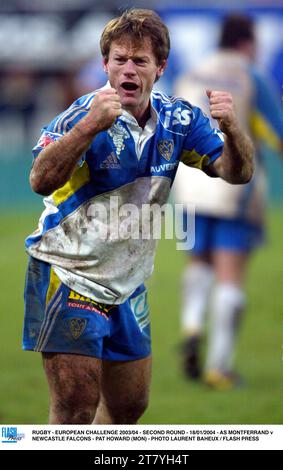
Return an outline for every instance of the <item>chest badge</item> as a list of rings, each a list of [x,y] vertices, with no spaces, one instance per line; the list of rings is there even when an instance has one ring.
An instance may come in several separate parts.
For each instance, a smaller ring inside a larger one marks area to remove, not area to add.
[[[168,162],[171,158],[174,150],[174,144],[173,140],[169,139],[165,140],[160,140],[157,145],[159,153],[160,153],[162,157],[166,159]]]
[[[125,148],[124,140],[128,139],[130,136],[127,130],[118,122],[116,122],[108,131],[108,133],[113,140],[114,145],[116,149],[116,154],[119,159],[120,156],[121,151]]]

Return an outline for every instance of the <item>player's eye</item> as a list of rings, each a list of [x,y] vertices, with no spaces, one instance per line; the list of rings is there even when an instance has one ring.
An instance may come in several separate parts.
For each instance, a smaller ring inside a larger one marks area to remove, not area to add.
[[[138,65],[145,65],[146,63],[146,61],[147,60],[138,58],[133,61]]]
[[[116,57],[115,60],[117,63],[122,64],[120,63],[125,63],[125,59],[121,57]]]

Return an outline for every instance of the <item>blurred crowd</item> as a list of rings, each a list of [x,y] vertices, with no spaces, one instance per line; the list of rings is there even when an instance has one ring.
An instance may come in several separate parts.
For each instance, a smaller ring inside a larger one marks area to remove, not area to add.
[[[25,156],[39,134],[40,127],[65,108],[77,97],[99,87],[105,83],[106,77],[102,70],[99,48],[99,39],[102,28],[109,18],[115,14],[114,8],[105,12],[100,7],[98,12],[88,8],[94,2],[86,1],[80,4],[86,8],[80,10],[69,8],[77,2],[69,2],[69,7],[62,10],[42,13],[34,2],[34,11],[27,11],[22,7],[30,2],[19,2],[17,11],[12,13],[3,13],[3,3],[0,12],[0,82],[1,86],[0,107],[0,138],[1,144],[0,159],[20,158]],[[217,34],[223,11],[212,11],[196,12],[192,9],[178,12],[164,9],[162,15],[170,28],[172,41],[172,50],[167,71],[161,81],[157,83],[157,88],[171,94],[174,88],[174,83],[182,73],[213,49],[217,43]],[[272,74],[279,93],[281,93],[283,60],[283,10],[278,9],[268,15],[261,11],[255,13],[259,36],[258,62]]]

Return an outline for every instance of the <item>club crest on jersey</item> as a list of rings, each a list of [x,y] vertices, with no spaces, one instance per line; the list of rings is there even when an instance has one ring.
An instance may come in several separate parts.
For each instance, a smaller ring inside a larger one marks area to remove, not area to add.
[[[71,333],[71,334],[74,340],[76,340],[81,336],[84,331],[86,327],[87,323],[88,320],[83,318],[73,318],[69,320],[69,325]]]
[[[171,158],[174,150],[174,144],[173,140],[169,139],[167,140],[160,140],[157,145],[159,153],[160,153],[162,157],[166,159],[168,162]]]
[[[108,133],[113,140],[114,145],[116,149],[116,154],[119,159],[120,156],[121,151],[125,148],[124,140],[128,139],[130,136],[127,130],[118,122],[116,122],[108,131]]]

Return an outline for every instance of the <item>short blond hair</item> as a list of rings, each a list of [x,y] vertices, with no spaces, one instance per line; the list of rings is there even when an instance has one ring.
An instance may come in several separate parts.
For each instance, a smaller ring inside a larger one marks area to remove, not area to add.
[[[170,49],[170,40],[168,28],[163,22],[157,13],[152,10],[146,9],[133,9],[127,10],[120,16],[109,21],[104,30],[101,36],[100,45],[102,55],[107,62],[112,41],[118,40],[127,35],[131,37],[136,44],[148,37],[151,40],[152,48],[154,54],[158,65],[161,65],[168,57]]]

